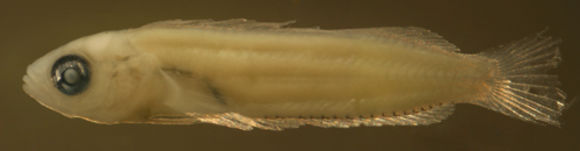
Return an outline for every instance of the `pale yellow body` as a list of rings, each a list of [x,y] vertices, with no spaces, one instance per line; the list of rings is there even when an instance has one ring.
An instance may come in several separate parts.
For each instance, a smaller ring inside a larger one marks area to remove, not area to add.
[[[544,73],[556,66],[561,59],[558,49],[559,40],[537,35],[489,51],[471,55],[458,53],[459,49],[436,34],[425,29],[413,27],[389,27],[329,30],[283,27],[292,22],[272,23],[257,22],[243,19],[233,19],[224,21],[202,20],[176,20],[151,23],[139,28],[105,32],[77,39],[48,53],[30,65],[24,78],[23,90],[44,106],[68,117],[79,118],[102,124],[128,123],[179,124],[210,123],[245,130],[256,128],[271,130],[279,130],[307,125],[322,127],[342,127],[397,125],[426,125],[440,122],[453,113],[454,105],[458,103],[475,104],[500,113],[526,121],[559,125],[558,118],[567,105],[565,92],[558,88],[557,76]]]
[[[433,50],[394,39],[383,39],[369,35],[361,35],[351,36],[334,31],[339,34],[308,34],[291,32],[243,31],[179,29],[144,29],[128,31],[126,35],[135,49],[158,57],[163,69],[174,77],[184,95],[172,96],[164,104],[184,112],[200,113],[195,108],[199,101],[211,100],[209,104],[215,107],[217,112],[234,112],[253,117],[297,116],[308,117],[332,116],[345,117],[380,115],[406,112],[419,108],[443,103],[471,101],[486,91],[486,82],[492,78],[492,67],[490,63],[473,56],[454,53],[450,51]],[[222,100],[215,100],[208,89],[209,84],[219,91]]]

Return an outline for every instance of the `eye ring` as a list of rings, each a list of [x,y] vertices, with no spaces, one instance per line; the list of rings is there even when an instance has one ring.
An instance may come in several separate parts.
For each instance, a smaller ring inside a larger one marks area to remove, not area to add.
[[[52,68],[51,73],[51,77],[57,89],[64,94],[72,96],[80,93],[84,91],[87,87],[90,81],[90,68],[88,62],[84,58],[77,55],[68,55],[60,58],[55,62]]]

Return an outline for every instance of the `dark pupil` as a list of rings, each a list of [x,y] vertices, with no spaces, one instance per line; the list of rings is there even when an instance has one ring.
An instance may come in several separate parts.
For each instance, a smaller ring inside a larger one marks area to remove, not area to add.
[[[69,56],[64,56],[57,60],[53,66],[52,71],[52,78],[54,82],[57,89],[63,93],[67,95],[74,95],[84,91],[88,85],[90,79],[90,75],[89,68],[87,61],[83,58],[79,56],[73,55],[67,55]]]

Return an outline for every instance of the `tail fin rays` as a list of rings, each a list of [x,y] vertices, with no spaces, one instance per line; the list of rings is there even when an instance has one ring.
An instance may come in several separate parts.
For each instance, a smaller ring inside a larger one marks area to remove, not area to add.
[[[489,95],[483,100],[477,101],[473,103],[522,120],[538,123],[542,123],[559,126],[558,118],[567,105],[565,101],[567,97],[564,91],[559,88],[560,83],[557,76],[547,73],[550,70],[556,68],[561,59],[558,46],[561,42],[561,40],[543,36],[541,32],[534,36],[528,37],[491,51],[487,51],[480,54],[498,62],[499,76],[493,83],[493,87]]]

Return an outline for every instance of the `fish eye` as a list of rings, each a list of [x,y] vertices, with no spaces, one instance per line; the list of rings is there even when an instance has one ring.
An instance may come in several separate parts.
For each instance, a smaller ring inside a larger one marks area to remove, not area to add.
[[[67,95],[75,95],[84,91],[88,85],[90,80],[90,72],[89,68],[88,63],[85,59],[79,56],[75,55],[68,55],[60,58],[55,62],[52,68],[51,73],[52,79],[54,83],[56,88],[63,93]]]

